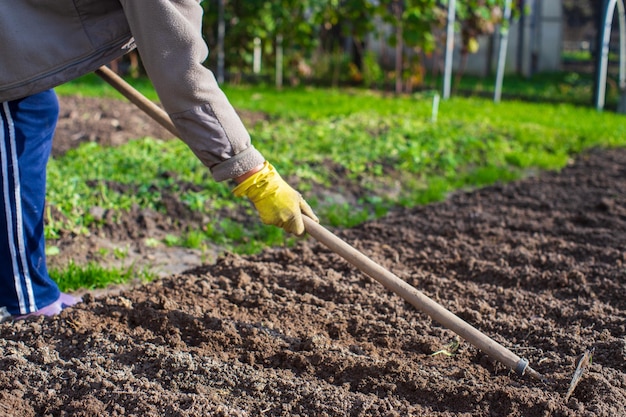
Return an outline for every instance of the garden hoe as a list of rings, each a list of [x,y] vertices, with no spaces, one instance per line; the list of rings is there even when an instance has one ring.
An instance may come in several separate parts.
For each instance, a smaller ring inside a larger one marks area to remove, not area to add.
[[[358,251],[325,228],[308,217],[304,216],[304,222],[306,230],[310,235],[360,270],[380,283],[384,286],[445,327],[453,331],[458,335],[494,359],[502,363],[520,375],[527,375],[545,382],[545,377],[530,367],[528,360],[522,358],[475,328],[418,290]],[[144,96],[106,66],[102,66],[95,72],[123,95],[174,135],[179,137],[177,130],[166,112]]]

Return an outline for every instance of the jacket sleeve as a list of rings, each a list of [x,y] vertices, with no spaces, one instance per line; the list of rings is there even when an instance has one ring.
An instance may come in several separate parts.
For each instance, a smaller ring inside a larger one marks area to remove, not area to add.
[[[153,0],[149,2],[133,0],[121,0],[122,5],[143,64],[165,109],[172,119],[182,137],[198,158],[210,169],[215,180],[221,181],[239,176],[264,162],[264,158],[251,143],[250,137],[240,118],[217,83],[213,73],[202,64],[208,55],[208,48],[202,36],[201,28],[203,11],[198,0]]]

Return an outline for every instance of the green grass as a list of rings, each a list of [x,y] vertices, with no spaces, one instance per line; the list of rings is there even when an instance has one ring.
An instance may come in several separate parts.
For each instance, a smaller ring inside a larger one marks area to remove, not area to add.
[[[297,179],[298,187],[325,224],[340,227],[350,227],[385,214],[391,207],[408,207],[440,200],[454,190],[477,187],[523,177],[527,172],[539,170],[559,170],[578,153],[592,147],[626,146],[626,126],[624,116],[580,106],[564,87],[549,92],[551,99],[560,98],[568,103],[543,104],[509,100],[496,104],[491,100],[477,97],[455,97],[440,104],[437,121],[432,121],[433,92],[398,97],[357,89],[302,88],[277,90],[269,87],[225,86],[225,91],[236,108],[264,112],[272,117],[250,129],[256,147],[286,176]],[[215,182],[183,142],[138,138],[120,147],[104,148],[92,143],[86,144],[49,163],[48,203],[63,213],[59,220],[50,216],[46,228],[47,237],[53,238],[63,231],[84,232],[98,220],[90,217],[89,208],[96,206],[118,211],[135,206],[162,211],[161,193],[178,193],[191,210],[205,212],[213,221],[204,228],[166,239],[165,244],[198,248],[212,242],[241,253],[253,253],[268,245],[292,244],[295,239],[286,237],[282,230],[252,221],[245,227],[229,218],[215,217],[216,209],[244,205],[251,219],[256,219],[256,213],[247,201],[234,198],[230,191],[232,184]],[[59,88],[59,93],[117,97],[115,93],[95,76],[88,76]],[[565,74],[555,82],[556,75],[545,76],[543,83],[505,83],[513,94],[544,89],[549,85],[585,85],[573,75]],[[340,194],[350,189],[363,190],[354,205],[329,197],[322,198],[311,193],[314,188],[331,190]],[[151,99],[157,96],[145,80],[131,81]],[[182,193],[178,188],[180,182],[195,184],[201,191]],[[475,91],[483,87],[475,81]]]
[[[124,99],[124,97],[94,73],[91,73],[78,78],[68,83],[56,87],[55,90],[59,95],[73,95],[89,97],[98,97],[107,98]],[[126,79],[132,86],[148,98],[156,101],[158,97],[150,81],[145,78],[139,78],[135,79]]]
[[[572,104],[591,105],[593,96],[593,85],[594,81],[592,75],[569,72],[558,72],[554,73],[536,74],[529,78],[515,75],[505,75],[503,82],[503,98],[515,98],[533,102],[566,102]],[[463,94],[480,95],[492,99],[495,88],[495,76],[480,78],[469,76],[464,76],[458,88]],[[608,104],[612,104],[617,101],[617,91],[609,90]]]
[[[398,101],[396,97],[388,93],[355,89],[324,89],[324,95],[315,94],[316,88],[301,87],[279,91],[272,87],[254,87],[229,85],[224,88],[228,96],[238,107],[278,114],[282,116],[303,116],[314,119],[335,114],[341,115],[361,111],[364,106],[371,108],[375,104],[376,110],[380,115],[393,114],[406,109],[405,105]],[[587,106],[591,106],[593,102],[593,88],[594,80],[592,75],[572,72],[538,73],[529,78],[511,74],[505,76],[503,82],[503,100],[521,100],[536,103],[566,103]],[[484,77],[464,75],[455,90],[453,96],[475,97],[492,100],[495,88],[495,75]],[[441,92],[443,83],[441,79],[434,80],[427,78],[422,90],[412,96],[419,99],[429,99],[436,91]],[[609,75],[615,81],[607,85],[606,109],[615,109],[620,95],[617,86],[617,77]]]
[[[133,268],[105,268],[94,262],[90,262],[82,267],[71,262],[65,268],[59,269],[51,269],[49,272],[52,279],[58,284],[61,291],[70,291],[82,288],[87,289],[105,288],[111,285],[128,283],[138,279],[143,282],[152,280],[156,277],[148,271],[137,271]]]

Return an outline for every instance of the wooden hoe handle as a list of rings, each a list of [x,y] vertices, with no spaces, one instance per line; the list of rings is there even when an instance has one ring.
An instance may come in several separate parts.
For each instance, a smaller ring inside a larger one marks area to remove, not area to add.
[[[130,101],[151,117],[176,137],[181,138],[169,115],[152,101],[148,99],[113,71],[104,65],[94,72],[107,82]]]
[[[306,230],[312,236],[327,247],[366,274],[376,280],[388,289],[400,296],[412,305],[445,327],[451,330],[490,356],[522,375],[526,373],[537,379],[544,380],[543,376],[528,366],[528,362],[475,328],[397,276],[376,263],[325,228],[308,217],[303,215]]]
[[[528,374],[537,379],[545,380],[543,376],[528,366],[528,362],[487,336],[434,301],[421,292],[370,259],[307,216],[303,216],[306,230],[313,237],[363,272],[379,282],[388,289],[400,296],[415,307],[445,327],[451,330],[490,356],[516,371],[519,375]],[[179,134],[168,114],[153,102],[149,100],[106,66],[101,66],[95,73],[102,78],[133,103],[174,135],[180,138]]]

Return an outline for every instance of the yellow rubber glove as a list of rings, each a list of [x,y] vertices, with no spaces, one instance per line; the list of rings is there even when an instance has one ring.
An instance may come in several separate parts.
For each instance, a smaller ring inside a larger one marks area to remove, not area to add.
[[[304,234],[305,230],[302,214],[306,215],[318,223],[319,221],[308,204],[299,193],[286,183],[270,163],[266,161],[261,170],[252,175],[234,188],[233,192],[236,197],[246,196],[251,200],[258,212],[263,223],[278,226],[290,233],[300,236]]]

